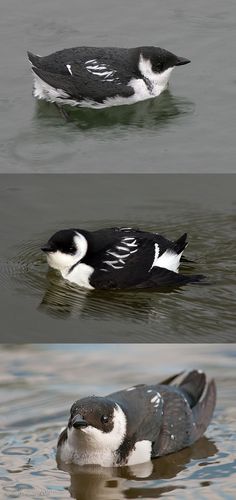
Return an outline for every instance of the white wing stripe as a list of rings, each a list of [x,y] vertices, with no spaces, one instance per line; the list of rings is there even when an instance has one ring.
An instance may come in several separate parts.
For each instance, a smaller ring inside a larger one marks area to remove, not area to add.
[[[136,247],[137,246],[136,241],[136,239],[134,242],[130,243],[126,243],[127,246],[132,247]]]
[[[126,251],[129,249],[126,247],[116,246],[117,250]]]
[[[71,65],[69,64],[66,65],[66,66],[70,74],[72,75]]]
[[[90,70],[88,70],[89,72],[95,75],[101,76],[101,77],[106,75],[107,77],[112,75],[114,73],[112,72],[106,72],[106,71],[101,73],[101,72],[94,71]]]
[[[102,263],[109,265],[115,269],[122,269],[123,266],[117,266],[113,265],[120,262],[119,261],[115,260],[117,261],[105,261]]]
[[[123,258],[121,259],[126,258],[130,255],[130,252],[126,254],[122,255],[120,255],[114,252],[108,251],[106,253],[113,256],[119,258],[117,259]]]

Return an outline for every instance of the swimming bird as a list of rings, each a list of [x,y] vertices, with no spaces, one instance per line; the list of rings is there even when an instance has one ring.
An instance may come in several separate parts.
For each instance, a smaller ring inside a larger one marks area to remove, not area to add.
[[[43,57],[28,52],[28,57],[31,64],[34,76],[34,85],[33,94],[36,98],[54,102],[60,105],[65,104],[82,107],[99,108],[128,104],[156,97],[167,87],[170,75],[175,66],[187,65],[191,60],[176,55],[162,48],[153,46],[144,46],[133,48],[98,47],[78,47],[65,49]]]
[[[193,370],[186,375],[178,385],[175,378],[183,374],[175,375],[157,384],[151,385],[138,385],[101,397],[94,396],[86,397],[75,402],[71,407],[68,425],[60,434],[57,446],[57,461],[81,465],[96,464],[106,467],[129,465],[133,465],[147,462],[154,458],[175,452],[191,445],[203,435],[211,421],[216,401],[216,388],[214,380],[207,383],[205,374],[199,371]]]
[[[181,285],[200,281],[204,277],[200,275],[182,275],[178,273],[182,253],[187,245],[187,233],[183,234],[177,241],[171,241],[159,234],[142,231],[138,229],[113,227],[92,231],[88,231],[80,229],[64,229],[55,233],[41,250],[46,253],[49,266],[58,270],[65,279],[88,289],[113,289],[136,288],[156,288],[167,285]]]

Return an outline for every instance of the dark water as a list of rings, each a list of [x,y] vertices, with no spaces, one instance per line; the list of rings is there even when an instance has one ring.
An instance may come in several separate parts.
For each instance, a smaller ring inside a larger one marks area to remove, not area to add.
[[[188,175],[168,176],[124,176],[22,175],[2,176],[0,201],[1,221],[0,290],[1,340],[6,342],[64,342],[68,341],[153,342],[218,342],[235,341],[235,310],[233,302],[235,291],[235,247],[234,184],[232,176],[212,175]],[[184,254],[196,263],[182,266],[182,273],[206,274],[206,282],[169,290],[129,292],[116,291],[97,291],[89,292],[65,281],[53,270],[49,270],[40,248],[55,231],[61,228],[72,227],[94,229],[113,225],[132,226],[159,232],[174,240],[186,231],[190,243]]]
[[[0,28],[1,72],[0,110],[1,114],[0,133],[0,170],[6,172],[192,172],[231,172],[235,170],[235,98],[236,80],[235,76],[236,58],[235,46],[236,6],[235,0],[199,0],[195,2],[168,0],[161,2],[154,0],[122,0],[118,2],[103,0],[76,0],[65,2],[61,0],[43,0],[39,2],[30,0],[2,0]],[[26,49],[45,55],[56,50],[77,45],[114,46],[132,46],[152,44],[164,47],[192,60],[191,65],[175,69],[172,75],[170,89],[158,99],[131,106],[102,111],[83,110],[72,114],[71,121],[66,122],[52,105],[37,106],[31,95],[32,87],[31,73],[26,57]]]
[[[224,345],[154,345],[93,345],[15,346],[3,348],[0,354],[0,389],[1,397],[0,418],[0,440],[1,444],[0,461],[0,482],[2,498],[75,498],[79,500],[114,500],[142,498],[195,499],[234,499],[236,484],[236,365],[236,347]],[[76,468],[66,471],[57,470],[55,459],[55,449],[58,433],[66,423],[70,406],[75,399],[92,394],[102,395],[137,383],[152,382],[179,371],[193,367],[205,370],[210,378],[215,377],[218,391],[217,407],[211,424],[205,436],[191,447],[180,452],[139,466],[112,469]]]

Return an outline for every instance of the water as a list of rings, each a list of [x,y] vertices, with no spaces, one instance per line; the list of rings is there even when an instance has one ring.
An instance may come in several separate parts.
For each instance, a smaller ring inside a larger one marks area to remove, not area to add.
[[[201,499],[234,499],[236,484],[236,405],[236,369],[235,365],[236,347],[224,345],[169,345],[82,345],[36,345],[8,346],[2,349],[0,355],[1,372],[0,377],[1,404],[0,413],[0,430],[1,452],[0,485],[3,498],[75,498],[79,500],[116,500],[135,498]],[[218,391],[218,400],[214,417],[205,437],[189,448],[143,465],[112,469],[70,467],[67,471],[58,470],[55,461],[55,449],[58,433],[66,423],[70,406],[75,399],[91,394],[105,395],[111,391],[139,383],[157,381],[173,373],[194,367],[204,369],[210,378],[215,377]]]
[[[0,106],[1,113],[0,136],[0,170],[6,172],[213,172],[233,172],[235,168],[235,113],[234,109],[236,56],[235,49],[236,5],[234,0],[220,1],[201,0],[194,2],[167,0],[163,2],[134,0],[113,2],[106,0],[97,0],[95,9],[93,0],[70,0],[69,4],[61,0],[22,1],[2,0],[1,5],[0,37],[1,57],[1,83]],[[172,75],[170,89],[158,99],[131,106],[102,111],[84,110],[70,113],[70,121],[66,122],[52,105],[37,105],[32,96],[32,77],[26,57],[26,49],[45,55],[56,50],[77,45],[114,46],[135,46],[148,44],[161,46],[193,60],[191,65],[175,69]]]
[[[235,288],[234,264],[235,260],[234,239],[234,184],[230,175],[176,176],[173,184],[173,175],[109,176],[82,176],[45,175],[25,175],[1,176],[0,208],[2,215],[0,267],[1,284],[0,295],[1,321],[1,340],[9,342],[63,342],[67,341],[156,342],[218,342],[235,341],[235,311],[232,298]],[[182,266],[183,273],[204,274],[207,278],[205,284],[195,284],[176,289],[152,291],[88,291],[66,282],[53,270],[49,270],[40,248],[56,230],[68,227],[94,229],[116,225],[123,227],[132,226],[159,232],[174,240],[186,231],[190,242],[185,254],[189,259],[195,260],[195,264]]]

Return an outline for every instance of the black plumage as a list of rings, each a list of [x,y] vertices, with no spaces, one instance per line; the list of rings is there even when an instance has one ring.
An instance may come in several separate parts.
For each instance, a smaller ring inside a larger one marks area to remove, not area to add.
[[[130,84],[131,79],[143,79],[149,88],[151,84],[140,71],[139,65],[140,55],[151,61],[153,71],[162,72],[171,67],[186,64],[191,61],[181,58],[166,50],[158,47],[144,47],[128,48],[106,47],[76,47],[58,51],[45,57],[41,57],[28,52],[28,57],[32,65],[33,72],[43,81],[55,89],[61,91],[57,94],[61,102],[70,100],[73,105],[77,104],[78,106],[86,101],[90,101],[101,105],[106,99],[118,97],[127,98],[134,95],[134,89]],[[53,97],[45,92],[42,98],[53,100]]]
[[[60,447],[64,445],[68,437],[67,433],[78,417],[79,424],[92,425],[104,432],[112,432],[112,419],[106,424],[101,424],[101,414],[112,415],[114,408],[118,405],[122,410],[126,419],[126,431],[120,445],[114,454],[115,465],[127,465],[132,452],[135,451],[136,443],[141,442],[150,442],[151,446],[150,459],[178,451],[192,444],[204,434],[211,420],[216,402],[216,388],[214,380],[207,383],[205,374],[194,369],[185,376],[184,375],[178,384],[177,380],[182,374],[175,375],[157,384],[149,385],[140,384],[130,388],[109,394],[103,398],[95,396],[84,398],[75,402],[72,407],[68,427],[61,434],[58,441],[58,455],[60,455]],[[107,431],[105,425],[109,425]]]
[[[85,255],[70,268],[66,278],[72,281],[73,272],[79,264],[85,264],[94,270],[88,281],[92,287],[98,289],[151,288],[155,289],[160,286],[179,285],[202,281],[203,275],[182,275],[171,269],[172,266],[177,269],[181,255],[187,245],[187,234],[185,233],[175,241],[169,240],[162,235],[131,228],[118,228],[114,227],[91,232],[80,229],[71,229],[59,231],[52,236],[43,250],[47,252],[54,252],[58,250],[66,254],[76,254],[76,246],[73,250],[74,235],[81,234],[85,237],[88,247]],[[165,258],[162,262],[160,258]]]

